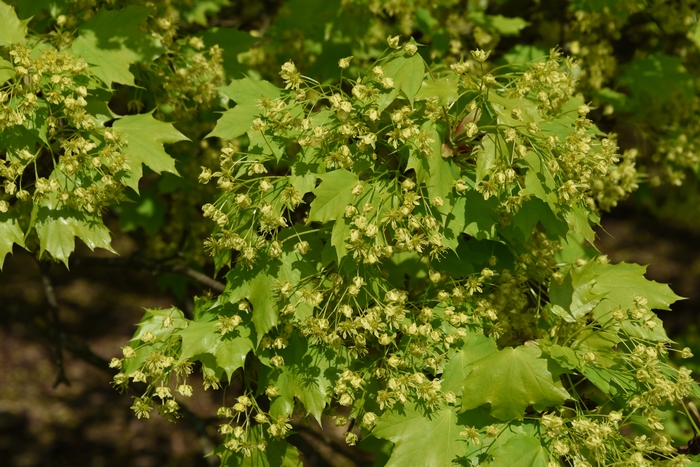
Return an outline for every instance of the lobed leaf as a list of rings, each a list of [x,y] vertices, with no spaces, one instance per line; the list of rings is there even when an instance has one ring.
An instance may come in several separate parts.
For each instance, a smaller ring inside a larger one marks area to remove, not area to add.
[[[2,269],[6,255],[12,252],[14,243],[17,244],[24,248],[24,233],[20,226],[17,218],[15,218],[13,214],[7,213],[0,213],[0,271]]]
[[[463,382],[462,410],[466,411],[487,403],[491,404],[491,414],[502,421],[522,420],[528,405],[540,410],[547,407],[560,405],[570,396],[559,381],[554,381],[551,373],[547,368],[547,360],[540,358],[541,352],[537,347],[520,346],[515,348],[507,348],[489,355],[473,363],[473,369]]]
[[[140,29],[140,25],[147,19],[150,13],[150,8],[135,6],[129,6],[120,10],[111,10],[101,9],[94,17],[82,24],[78,32],[78,36],[70,47],[72,51],[83,58],[91,66],[89,70],[109,87],[114,83],[135,86],[134,76],[129,69],[131,65],[139,62],[148,63],[164,53],[165,49],[158,40],[146,32]]]
[[[177,130],[171,124],[157,120],[150,114],[140,114],[122,117],[114,123],[113,128],[125,134],[127,142],[125,152],[130,169],[123,183],[138,192],[138,183],[142,175],[142,163],[157,173],[167,172],[179,175],[175,167],[175,160],[165,152],[163,144],[172,143],[189,139]]]
[[[388,411],[379,419],[372,433],[375,437],[388,440],[395,444],[386,467],[439,467],[450,466],[456,458],[462,456],[466,450],[467,444],[461,439],[459,434],[462,428],[458,423],[458,416],[454,409],[447,407],[427,413],[413,404],[408,403],[403,406],[402,410]]]
[[[9,5],[4,2],[0,1],[0,46],[5,46],[13,44],[21,44],[25,43],[26,30],[26,26],[29,20],[19,20],[15,12],[15,8]]]
[[[314,191],[316,197],[310,206],[309,221],[325,222],[337,219],[342,217],[346,206],[351,203],[353,198],[352,189],[358,182],[359,180],[356,174],[342,169],[322,174],[317,176],[323,181]]]

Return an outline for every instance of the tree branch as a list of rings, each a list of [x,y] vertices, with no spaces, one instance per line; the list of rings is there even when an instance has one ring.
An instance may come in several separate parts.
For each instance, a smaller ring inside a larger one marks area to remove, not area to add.
[[[71,265],[78,267],[120,267],[132,269],[149,271],[153,273],[168,272],[184,275],[217,292],[223,292],[225,288],[224,284],[200,272],[188,267],[176,264],[174,265],[156,262],[132,256],[127,258],[76,257],[71,259]]]
[[[52,388],[55,388],[61,384],[71,385],[66,375],[64,365],[63,350],[63,346],[61,337],[62,333],[59,311],[59,307],[54,288],[49,275],[49,266],[39,260],[37,260],[41,273],[41,278],[44,291],[48,304],[50,319],[52,326],[48,331],[50,338],[53,342],[54,346],[55,359],[58,370],[58,374]]]

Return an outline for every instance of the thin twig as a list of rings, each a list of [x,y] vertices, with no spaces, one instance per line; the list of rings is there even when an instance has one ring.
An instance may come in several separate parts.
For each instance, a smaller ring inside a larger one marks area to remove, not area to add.
[[[170,272],[187,276],[195,280],[201,284],[217,292],[223,292],[225,288],[224,284],[200,272],[188,267],[176,264],[174,265],[151,261],[132,256],[127,258],[78,257],[71,260],[71,264],[78,267],[85,266],[110,267],[121,267],[140,270],[146,270],[154,273],[165,272]]]
[[[39,266],[41,273],[41,278],[44,291],[48,303],[50,318],[51,316],[52,328],[48,331],[54,344],[55,359],[58,370],[58,374],[53,386],[54,389],[63,383],[70,387],[70,382],[67,377],[64,366],[63,347],[61,340],[62,328],[59,313],[59,307],[54,288],[49,275],[49,268],[47,264],[38,261]]]

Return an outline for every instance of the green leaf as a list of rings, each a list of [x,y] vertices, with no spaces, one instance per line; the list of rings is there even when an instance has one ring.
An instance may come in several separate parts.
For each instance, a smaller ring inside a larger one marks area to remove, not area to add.
[[[522,346],[514,348],[505,348],[473,363],[473,370],[464,381],[464,389],[462,399],[462,410],[469,410],[487,403],[491,404],[491,414],[500,420],[507,421],[522,419],[526,408],[531,405],[537,410],[542,410],[547,407],[561,405],[570,396],[559,381],[554,381],[552,375],[547,368],[547,360],[540,358],[541,352],[537,347]]]
[[[400,411],[394,410],[386,412],[378,421],[372,435],[378,438],[389,440],[395,444],[386,467],[441,467],[453,465],[453,460],[463,455],[467,446],[458,433],[463,429],[458,423],[458,417],[454,409],[447,407],[434,411],[426,413],[410,403],[406,403]]]
[[[534,45],[517,44],[502,56],[503,60],[507,63],[512,65],[523,64],[537,60],[546,58],[549,52],[545,49]]]
[[[459,80],[456,74],[450,74],[450,75],[436,79],[436,80],[422,82],[420,89],[415,96],[415,100],[425,100],[436,97],[438,98],[438,104],[442,106],[448,106],[456,102],[459,96],[458,84]]]
[[[627,109],[629,97],[627,95],[606,87],[599,90],[594,93],[594,95],[604,102],[609,103],[613,105],[616,112],[623,111]]]
[[[17,219],[13,213],[0,213],[0,270],[2,270],[5,258],[8,253],[12,253],[13,245],[17,244],[25,248],[24,239],[24,233],[21,228]]]
[[[332,387],[338,374],[347,367],[348,363],[342,352],[310,344],[307,339],[300,338],[296,333],[289,338],[289,345],[276,353],[284,359],[284,365],[278,370],[265,368],[267,382],[264,386],[271,384],[278,388],[279,394],[271,406],[270,412],[273,418],[285,414],[289,415],[293,412],[295,397],[303,404],[306,410],[320,422],[323,411],[332,394]]]
[[[223,139],[234,139],[246,133],[251,128],[253,120],[262,114],[257,101],[264,97],[271,99],[279,98],[281,90],[267,81],[247,78],[233,80],[230,85],[219,89],[237,104],[234,108],[225,111],[217,122],[216,127],[205,137],[219,137]]]
[[[694,77],[688,73],[680,58],[675,56],[662,55],[652,56],[641,59],[635,59],[626,66],[624,72],[619,78],[618,83],[629,88],[632,94],[640,104],[640,110],[644,110],[645,99],[652,99],[656,101],[666,101],[671,99],[674,95],[679,94],[684,98],[691,98],[694,94]]]
[[[469,17],[474,23],[490,31],[494,31],[506,36],[514,36],[519,34],[521,30],[530,24],[530,23],[518,17],[507,17],[500,15],[487,15],[479,11],[470,13]]]
[[[310,206],[309,221],[325,222],[336,219],[342,218],[346,206],[352,202],[353,198],[352,189],[358,182],[358,178],[356,174],[342,169],[323,174],[317,176],[323,181],[314,191],[315,198]]]
[[[26,26],[29,20],[19,20],[15,12],[14,7],[8,5],[0,0],[0,46],[5,46],[13,44],[22,44],[25,42]]]
[[[589,210],[577,204],[566,210],[565,217],[569,226],[572,231],[581,236],[592,245],[594,244],[596,236],[595,232],[590,224],[589,217]]]
[[[351,227],[349,219],[341,218],[334,223],[331,236],[331,244],[336,250],[338,264],[347,254],[346,239],[349,238]]]
[[[481,334],[469,334],[464,340],[464,344],[461,349],[457,350],[449,360],[443,371],[442,378],[442,392],[451,391],[461,395],[464,380],[471,371],[473,363],[499,350],[495,341]]]
[[[496,228],[498,221],[497,207],[499,203],[498,199],[494,197],[485,200],[482,195],[474,190],[470,190],[466,194],[462,196],[465,200],[464,223],[464,232],[473,237],[479,239],[494,238],[496,235]]]
[[[441,152],[444,139],[439,128],[434,122],[428,121],[421,126],[421,132],[426,132],[432,140],[430,154],[426,155],[420,152],[413,147],[409,147],[409,157],[406,168],[407,171],[411,169],[415,171],[417,181],[426,185],[428,191],[428,195],[431,199],[438,196],[444,199],[452,192],[455,180],[459,175],[459,168],[450,160],[446,159],[441,156]],[[450,212],[445,210],[440,211],[446,214]]]
[[[525,125],[529,123],[537,122],[541,122],[542,118],[537,107],[532,101],[521,98],[507,98],[493,92],[489,94],[489,101],[492,107],[497,114],[499,123],[512,127],[514,127],[524,133],[527,132]],[[517,109],[521,111],[522,120],[515,119],[512,115],[512,111]]]
[[[552,312],[559,316],[567,322],[573,323],[579,321],[595,308],[602,299],[602,295],[591,292],[596,281],[590,281],[586,279],[582,280],[582,270],[573,268],[568,273],[561,284],[552,280],[550,287],[550,302],[552,305]]]
[[[126,185],[138,192],[138,183],[142,175],[142,164],[144,164],[156,173],[167,172],[179,175],[175,167],[175,160],[165,152],[163,144],[172,143],[189,139],[177,130],[170,124],[157,120],[150,114],[139,114],[122,117],[114,123],[113,128],[126,136],[127,144],[124,152],[130,168],[128,175],[124,181]]]
[[[182,337],[182,347],[180,360],[198,360],[198,356],[207,354],[213,356],[216,361],[216,365],[224,371],[230,381],[233,374],[237,369],[243,367],[247,354],[255,347],[250,338],[251,331],[243,324],[239,325],[233,332],[222,336],[216,328],[217,320],[205,322],[191,322],[187,328],[181,330],[177,333]]]
[[[217,13],[224,7],[229,5],[229,0],[199,0],[196,2],[189,2],[184,5],[180,6],[183,16],[186,21],[191,23],[194,22],[204,27],[208,26],[207,21],[207,13]]]
[[[234,139],[246,133],[251,128],[253,120],[260,115],[260,110],[255,104],[238,104],[233,108],[225,111],[219,119],[213,131],[206,136],[207,138],[212,137],[218,137],[225,140]]]
[[[235,28],[219,28],[216,27],[207,29],[203,34],[202,39],[207,48],[218,45],[223,49],[222,57],[224,70],[228,79],[231,79],[242,74],[248,68],[239,62],[238,55],[251,49],[256,40],[258,40],[245,31],[241,31]]]
[[[385,76],[393,79],[394,83],[394,88],[387,94],[383,95],[379,105],[379,110],[382,111],[402,92],[412,105],[416,96],[422,85],[425,71],[425,67],[422,57],[417,53],[412,56],[398,55],[391,59],[384,67]]]
[[[257,101],[264,97],[271,99],[276,99],[281,96],[282,90],[266,80],[257,80],[247,77],[238,80],[234,80],[227,86],[219,88],[222,92],[238,104],[255,104],[257,107]]]
[[[12,63],[0,57],[0,86],[12,78],[15,77],[15,71]]]
[[[544,164],[540,156],[534,152],[528,152],[525,157],[524,160],[529,166],[525,179],[525,188],[522,192],[523,195],[533,195],[548,204],[553,213],[558,213],[560,209],[556,188],[556,184],[546,164]]]
[[[140,29],[140,25],[147,19],[150,13],[150,8],[135,6],[129,6],[120,10],[108,10],[102,9],[92,18],[83,24],[79,30],[79,35],[71,46],[72,51],[84,58],[87,63],[91,65],[90,71],[111,88],[113,82],[134,86],[134,77],[128,68],[133,64],[139,62],[149,63],[163,53],[166,49],[155,38],[148,33]]]
[[[620,307],[625,310],[633,309],[635,305],[635,297],[643,297],[647,299],[647,306],[651,309],[669,310],[671,304],[682,298],[674,293],[668,285],[649,280],[644,277],[646,266],[624,263],[614,265],[606,264],[590,263],[590,280],[595,281],[591,292],[606,296],[595,309],[593,314],[599,319],[609,316],[614,309]],[[666,341],[668,337],[660,320],[655,316],[648,320],[653,323],[652,327],[639,323],[628,321],[622,323],[623,330],[634,337],[656,341]]]
[[[596,279],[592,289],[593,293],[604,294],[607,299],[618,305],[626,307],[633,305],[635,296],[647,298],[649,309],[670,310],[670,305],[683,298],[675,294],[668,285],[645,279],[646,266],[621,262],[617,264],[609,264],[591,263],[591,271]]]
[[[480,183],[490,172],[491,167],[500,159],[505,159],[508,155],[508,149],[505,140],[498,132],[497,134],[488,134],[482,139],[481,143],[478,147],[476,169],[476,184]]]
[[[183,312],[175,307],[164,309],[146,309],[143,317],[139,323],[138,328],[131,341],[140,339],[142,335],[148,332],[155,334],[158,340],[162,340],[176,331],[187,327],[190,321],[185,318]],[[163,327],[163,321],[167,316],[171,321],[171,327],[167,328]]]
[[[75,247],[75,236],[79,237],[90,249],[103,248],[115,253],[111,246],[110,230],[103,224],[101,217],[97,215],[65,208],[56,209],[45,205],[38,207],[35,216],[36,220],[35,227],[40,243],[40,254],[47,252],[55,259],[61,261],[68,267],[68,260]]]
[[[234,304],[245,298],[250,302],[253,308],[252,319],[257,336],[257,345],[268,331],[278,323],[278,312],[275,299],[270,292],[270,287],[275,278],[268,275],[266,265],[254,271],[243,271],[235,269],[228,273],[225,296],[226,301]]]
[[[543,447],[538,439],[532,436],[518,434],[511,437],[504,443],[491,450],[493,457],[486,465],[495,467],[499,466],[520,467],[547,467],[549,459],[548,451]]]
[[[514,235],[520,238],[521,241],[528,241],[531,237],[533,229],[538,223],[541,223],[549,237],[554,239],[566,237],[569,230],[567,223],[556,216],[548,205],[539,198],[533,197],[524,202],[522,206],[514,216],[513,221],[509,227],[501,228],[500,231],[506,237]],[[580,257],[576,257],[572,262]]]
[[[278,323],[278,311],[276,305],[276,301],[270,291],[270,287],[273,282],[272,278],[264,274],[259,274],[251,281],[250,281],[247,298],[253,306],[252,319],[258,338],[258,342],[273,327]]]
[[[700,25],[696,24],[688,34],[688,36],[698,49],[700,49]]]

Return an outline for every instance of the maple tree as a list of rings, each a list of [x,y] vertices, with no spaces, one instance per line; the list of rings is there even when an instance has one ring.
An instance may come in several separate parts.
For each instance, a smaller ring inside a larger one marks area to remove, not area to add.
[[[670,407],[684,408],[700,391],[689,370],[668,362],[674,346],[653,310],[668,309],[679,298],[668,286],[646,279],[644,266],[611,263],[594,248],[600,215],[638,188],[634,148],[620,153],[617,140],[590,119],[593,98],[603,105],[623,98],[593,79],[597,65],[555,47],[547,51],[517,45],[494,61],[495,38],[517,36],[530,22],[476,8],[468,15],[475,43],[465,48],[440,20],[456,2],[398,2],[391,16],[403,19],[400,32],[389,22],[374,22],[382,37],[358,26],[367,14],[390,11],[379,2],[288,2],[270,26],[269,43],[254,45],[256,36],[231,28],[192,28],[193,24],[207,25],[206,11],[219,11],[224,2],[74,2],[56,15],[47,2],[0,4],[0,115],[3,191],[0,207],[0,265],[16,245],[68,266],[77,237],[90,248],[113,249],[103,212],[120,212],[122,230],[147,229],[155,257],[176,250],[197,266],[226,279],[222,290],[195,298],[191,316],[176,308],[146,310],[132,339],[111,362],[117,390],[146,383],[131,407],[140,419],[155,411],[173,422],[196,391],[236,388],[235,400],[218,409],[220,444],[214,452],[224,465],[301,465],[300,452],[285,440],[299,419],[343,427],[349,446],[373,439],[392,445],[386,465],[611,465],[631,459],[638,465],[682,465],[690,459],[671,442],[659,413]],[[663,79],[686,82],[688,75],[676,57],[660,56],[635,61],[619,82],[629,87],[630,110],[639,96],[655,93],[657,74],[644,81],[629,76],[660,64],[677,72]],[[333,36],[299,14],[329,19],[340,10],[356,14],[357,22],[336,21]],[[179,215],[171,226],[153,212],[165,198]],[[144,174],[162,174],[155,187],[143,187]],[[678,95],[671,92],[657,96],[664,107]],[[203,388],[191,386],[194,372],[201,373]],[[670,182],[681,179],[671,162]],[[406,34],[421,33],[427,45]]]

